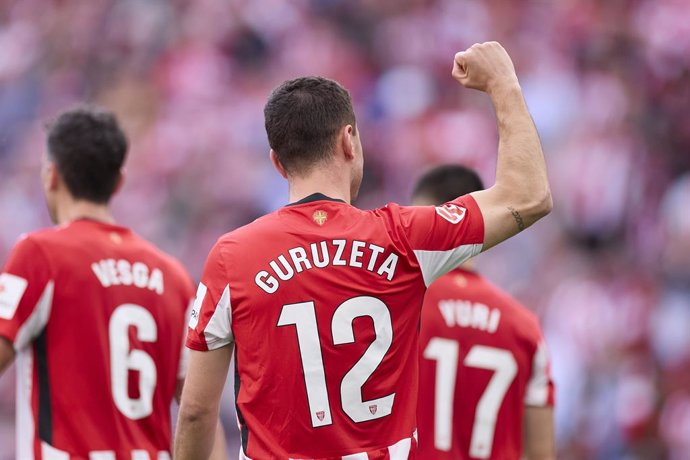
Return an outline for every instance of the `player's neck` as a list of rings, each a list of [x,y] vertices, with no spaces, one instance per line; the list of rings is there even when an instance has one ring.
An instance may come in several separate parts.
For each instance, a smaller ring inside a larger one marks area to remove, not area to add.
[[[57,223],[60,225],[66,224],[76,220],[85,219],[111,224],[116,223],[107,204],[100,204],[82,200],[71,200],[59,206],[57,210]]]
[[[351,203],[350,183],[345,181],[335,174],[314,174],[304,178],[289,178],[289,202],[294,203],[304,198],[317,193],[324,194],[330,198],[343,200],[347,203]]]

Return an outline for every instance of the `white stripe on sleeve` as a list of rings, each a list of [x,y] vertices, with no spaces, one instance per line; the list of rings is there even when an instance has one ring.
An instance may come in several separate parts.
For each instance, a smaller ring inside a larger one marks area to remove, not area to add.
[[[14,346],[16,351],[20,351],[30,343],[35,338],[39,335],[48,322],[52,306],[54,287],[54,283],[51,279],[46,285],[42,294],[36,305],[34,310],[29,317],[19,329],[15,341]]]
[[[34,460],[34,439],[35,427],[32,408],[33,359],[33,349],[29,347],[18,352],[16,360],[16,377],[17,391],[16,402],[17,420],[16,425],[17,459]]]
[[[480,253],[483,245],[481,244],[467,244],[450,250],[444,251],[414,250],[416,256],[419,263],[426,286],[430,286],[436,279],[452,270],[470,258]]]
[[[198,323],[199,318],[202,304],[204,299],[207,292],[207,287],[203,283],[199,283],[194,301],[192,305],[192,309],[190,313],[189,322],[188,324],[191,329],[195,329]]]
[[[221,297],[209,322],[206,326],[203,332],[209,350],[220,348],[233,342],[232,329],[230,294],[229,285],[226,285]]]
[[[533,359],[532,374],[526,388],[525,397],[525,405],[542,407],[548,405],[549,389],[548,353],[544,342],[542,341],[535,352]]]

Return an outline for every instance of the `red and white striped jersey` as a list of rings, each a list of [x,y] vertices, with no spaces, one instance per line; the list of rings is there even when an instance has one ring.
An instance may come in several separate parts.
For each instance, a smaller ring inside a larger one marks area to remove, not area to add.
[[[419,458],[432,460],[471,459],[518,460],[521,456],[524,406],[553,406],[554,390],[550,374],[548,357],[536,316],[478,274],[460,268],[438,279],[429,289],[425,297],[420,336],[420,373],[418,415],[419,437]]]
[[[30,234],[16,244],[0,276],[0,335],[12,343],[17,353],[17,459],[60,460],[78,459],[101,460],[165,460],[170,458],[171,434],[170,407],[178,380],[184,372],[183,345],[186,329],[186,314],[190,309],[194,290],[190,279],[178,263],[126,228],[88,220],[78,220],[67,225]]]
[[[243,459],[287,458],[406,459],[416,450],[417,345],[421,306],[427,284],[481,250],[483,241],[483,220],[473,197],[467,196],[439,207],[401,207],[396,204],[366,212],[340,201],[317,194],[265,216],[220,238],[208,258],[192,314],[187,344],[190,348],[203,351],[235,343],[235,375],[236,405],[241,434]]]

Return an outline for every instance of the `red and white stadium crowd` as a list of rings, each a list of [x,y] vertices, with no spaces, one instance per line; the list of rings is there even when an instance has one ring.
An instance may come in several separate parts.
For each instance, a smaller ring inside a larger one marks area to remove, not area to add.
[[[480,271],[539,314],[551,354],[556,385],[556,421],[559,458],[627,459],[686,458],[690,447],[690,96],[690,26],[687,0],[565,0],[554,2],[539,0],[310,0],[100,0],[88,1],[0,0],[0,263],[21,233],[48,225],[39,179],[45,124],[59,111],[84,101],[114,109],[132,141],[124,188],[113,202],[117,219],[177,257],[198,277],[206,254],[218,236],[284,204],[285,184],[269,163],[262,108],[268,94],[280,81],[307,73],[338,79],[353,94],[368,170],[357,206],[370,209],[390,201],[408,203],[415,178],[430,165],[457,161],[478,169],[489,185],[493,178],[498,135],[487,98],[462,89],[450,75],[453,53],[476,42],[499,40],[513,56],[523,89],[541,135],[550,171],[555,205],[553,214],[529,231],[478,258]],[[14,458],[14,379],[11,371],[0,383],[0,460]],[[222,414],[228,428],[235,424],[230,391]],[[236,431],[226,433],[234,447],[238,444]]]

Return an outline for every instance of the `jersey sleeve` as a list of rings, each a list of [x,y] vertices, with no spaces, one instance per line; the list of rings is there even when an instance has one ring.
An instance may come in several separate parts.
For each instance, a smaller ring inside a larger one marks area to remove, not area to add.
[[[525,405],[530,406],[545,407],[554,405],[554,384],[551,376],[549,355],[543,338],[539,343],[533,357],[532,372],[525,391]]]
[[[39,335],[47,323],[52,304],[54,286],[49,265],[44,253],[35,241],[28,237],[22,237],[12,251],[6,264],[0,274],[0,335],[12,343],[15,349],[19,351],[28,345],[33,339]]]
[[[192,297],[188,305],[188,307],[185,313],[185,326],[183,335],[183,339],[181,342],[181,350],[178,368],[177,379],[184,379],[186,376],[188,365],[189,349],[185,346],[186,344],[189,320],[190,320],[195,301],[195,297]]]
[[[400,225],[419,263],[426,286],[431,285],[436,279],[457,267],[465,261],[481,252],[484,238],[484,224],[481,212],[473,197],[465,195],[457,199],[439,206],[400,207]]]
[[[211,251],[206,262],[201,281],[198,286],[194,303],[190,317],[187,339],[187,347],[199,351],[213,350],[233,343],[231,301],[229,285],[229,278],[224,264],[221,244],[219,241]]]

